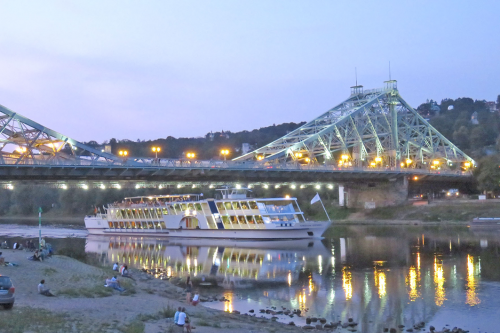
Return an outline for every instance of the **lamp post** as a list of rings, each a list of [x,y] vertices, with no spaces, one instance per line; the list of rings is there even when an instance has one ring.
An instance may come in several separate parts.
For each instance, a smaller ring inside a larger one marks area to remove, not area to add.
[[[229,156],[229,150],[227,149],[222,149],[221,151],[221,155],[225,156],[224,157],[224,159],[225,161],[228,154]]]
[[[43,208],[39,207],[39,235],[39,251],[41,251],[41,243],[42,239],[41,234],[41,217],[42,209]]]
[[[190,159],[192,159],[196,157],[196,154],[191,152],[187,152],[189,153],[186,153],[186,157]]]
[[[155,158],[158,159],[158,154],[161,150],[161,148],[159,147],[152,147],[152,150],[155,154]]]
[[[128,151],[124,150],[120,150],[119,153],[120,156],[122,157],[126,157],[128,155]]]

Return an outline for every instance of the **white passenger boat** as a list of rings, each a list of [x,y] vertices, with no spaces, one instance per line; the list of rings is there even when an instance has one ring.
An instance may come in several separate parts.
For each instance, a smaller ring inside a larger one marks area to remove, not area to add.
[[[246,198],[250,190],[243,188],[221,188],[221,199],[203,199],[202,194],[188,194],[135,197],[126,198],[120,203],[109,204],[104,208],[105,212],[85,217],[85,224],[90,234],[126,235],[135,236],[143,235],[173,237],[246,239],[289,239],[320,238],[326,229],[330,226],[331,222],[314,222],[306,221],[295,198]]]

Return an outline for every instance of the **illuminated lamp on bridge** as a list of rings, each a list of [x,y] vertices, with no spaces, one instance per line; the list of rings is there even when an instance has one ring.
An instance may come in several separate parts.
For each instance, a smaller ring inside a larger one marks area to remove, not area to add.
[[[126,157],[128,155],[128,151],[124,150],[120,150],[119,153],[120,156],[122,157]]]
[[[434,160],[431,166],[431,169],[440,169],[439,164],[440,166],[440,161],[436,160]]]
[[[186,153],[186,157],[191,159],[195,158],[196,154],[191,152],[187,152],[189,153]]]
[[[341,160],[338,163],[338,165],[339,167],[343,165],[346,166],[351,165],[349,161],[349,155],[345,154],[342,154],[340,157]]]
[[[228,149],[222,149],[220,152],[220,153],[224,158],[225,161],[230,152]]]
[[[152,151],[155,153],[155,157],[156,159],[158,158],[158,154],[161,150],[161,148],[159,147],[152,147]]]
[[[17,151],[21,154],[25,153],[27,150],[27,148],[25,147],[21,147],[21,146],[17,148],[16,151]]]

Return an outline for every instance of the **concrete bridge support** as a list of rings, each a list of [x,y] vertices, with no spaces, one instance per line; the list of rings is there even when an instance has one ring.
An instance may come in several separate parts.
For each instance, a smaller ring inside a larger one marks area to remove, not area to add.
[[[367,181],[361,182],[352,182],[341,184],[339,184],[339,206],[345,206],[349,208],[374,209],[374,208],[400,205],[406,202],[408,198],[408,179],[405,175],[388,181],[375,181],[371,182]]]

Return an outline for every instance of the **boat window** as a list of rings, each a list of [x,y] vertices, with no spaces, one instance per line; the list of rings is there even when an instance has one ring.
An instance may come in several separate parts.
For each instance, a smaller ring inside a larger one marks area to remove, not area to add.
[[[185,203],[181,203],[180,206],[182,211],[185,211],[187,209],[187,205]]]
[[[159,226],[159,222],[155,221],[154,223],[155,229],[159,229],[160,227]]]
[[[222,216],[223,223],[225,224],[229,224],[230,222],[229,217],[227,216]]]
[[[224,203],[226,210],[231,210],[233,209],[231,205],[231,202],[224,202]]]
[[[162,214],[162,212],[161,208],[157,208],[157,215],[159,218]]]
[[[169,213],[168,214],[168,210],[166,207],[162,209],[163,215],[168,215]]]
[[[264,203],[266,209],[268,213],[295,213],[295,210],[291,201],[269,201]],[[260,207],[261,203],[258,203],[260,209]]]
[[[108,222],[109,228],[114,228],[113,223],[114,222]]]
[[[134,221],[131,222],[131,226],[134,230],[136,227],[136,225]]]
[[[238,202],[232,202],[233,208],[236,209],[240,209],[240,206]]]
[[[148,224],[148,228],[150,229],[154,229],[153,223],[151,222],[147,222]]]
[[[196,203],[195,206],[195,207],[197,211],[201,211],[202,212],[203,211],[202,207],[200,203]]]
[[[214,216],[207,216],[207,219],[208,227],[212,229],[217,229],[217,226],[213,217]]]
[[[118,222],[114,222],[114,226],[115,230],[117,228],[119,228],[119,226]]]
[[[241,201],[240,204],[242,209],[247,210],[249,209],[249,206],[247,202],[243,201]]]
[[[246,224],[246,221],[245,216],[238,216],[238,220],[240,224]]]
[[[221,202],[216,202],[216,205],[219,211],[219,212],[226,209],[225,208],[225,207],[223,203]]]
[[[236,216],[230,216],[231,223],[234,224],[238,224],[238,220]]]
[[[187,206],[188,208],[194,210],[195,208],[193,203],[189,203]]]
[[[246,218],[249,224],[255,224],[255,222],[253,218],[253,216],[249,215],[250,216],[246,216]]]
[[[159,222],[160,226],[162,229],[166,229],[166,226],[164,221],[160,221],[162,222]]]
[[[254,201],[249,201],[249,205],[251,209],[258,209],[257,203]]]
[[[258,224],[262,224],[264,223],[262,217],[263,216],[257,215],[255,216],[254,216],[256,221]]]

